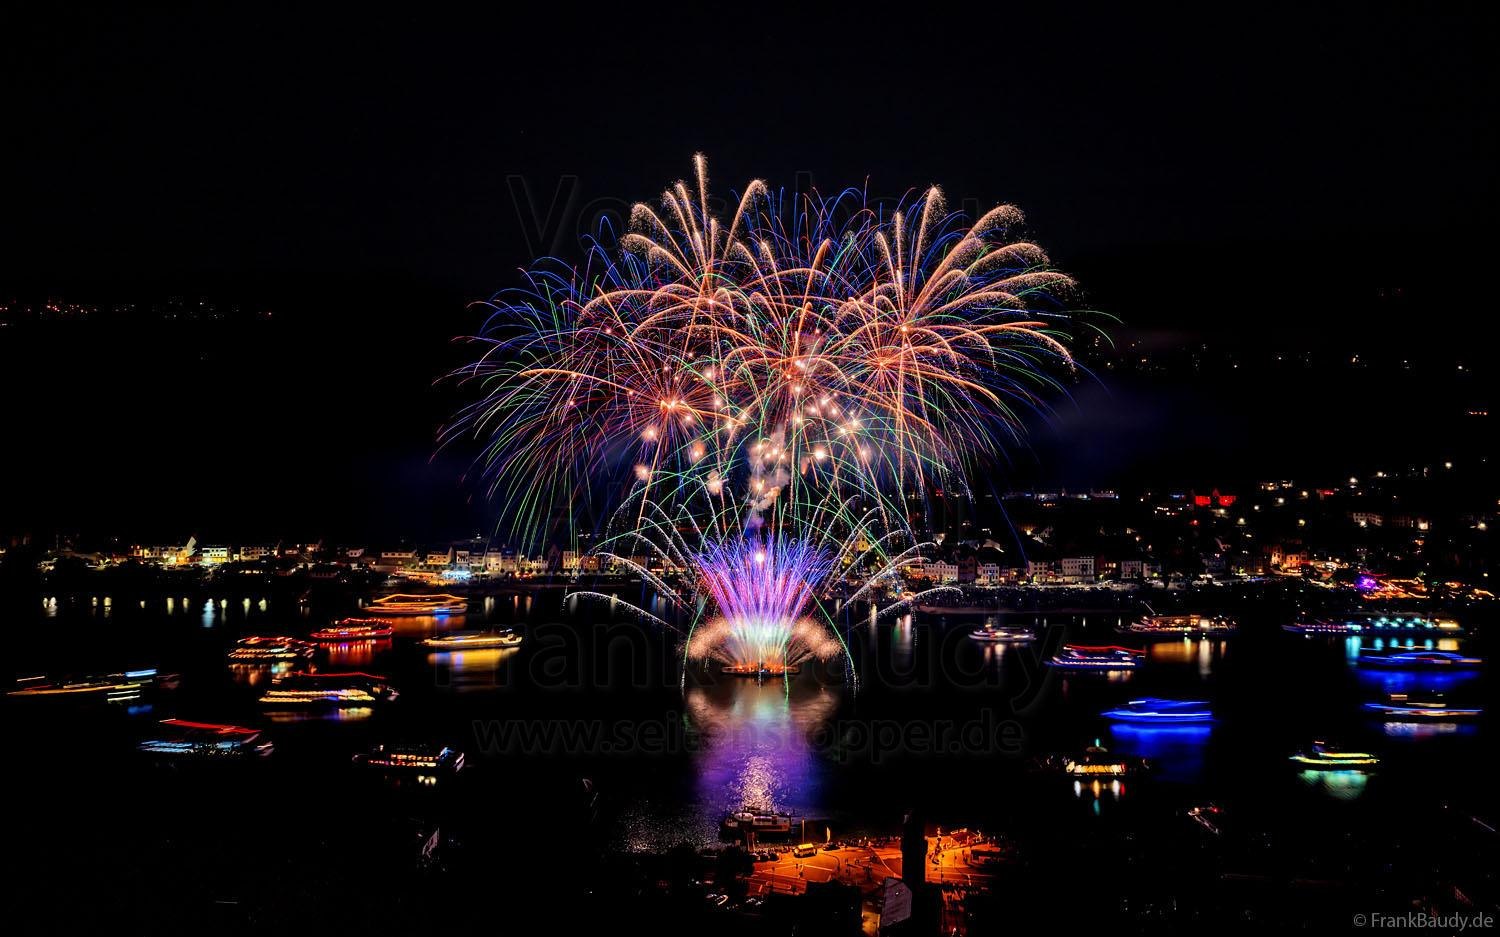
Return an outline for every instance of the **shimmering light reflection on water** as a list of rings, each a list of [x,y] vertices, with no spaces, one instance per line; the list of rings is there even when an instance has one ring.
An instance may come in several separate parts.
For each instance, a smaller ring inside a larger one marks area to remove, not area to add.
[[[1212,731],[1212,726],[1150,726],[1123,724],[1114,724],[1109,728],[1114,741],[1109,750],[1148,759],[1153,768],[1153,777],[1167,781],[1185,783],[1199,780],[1203,772],[1205,748]]]
[[[1304,770],[1299,773],[1302,780],[1310,786],[1317,788],[1329,796],[1339,800],[1354,800],[1363,794],[1369,782],[1369,777],[1365,772],[1350,770],[1323,771],[1317,770]]]
[[[435,652],[427,654],[427,663],[434,669],[439,686],[459,692],[491,689],[504,685],[499,668],[502,663],[520,652],[518,648],[480,648],[453,652]]]
[[[797,684],[789,690],[780,681],[731,680],[712,687],[690,687],[685,694],[685,709],[700,738],[695,760],[699,824],[705,833],[713,833],[723,815],[747,805],[789,812],[799,816],[817,816],[824,808],[820,796],[825,768],[812,746],[811,737],[831,720],[840,702],[836,690]]]

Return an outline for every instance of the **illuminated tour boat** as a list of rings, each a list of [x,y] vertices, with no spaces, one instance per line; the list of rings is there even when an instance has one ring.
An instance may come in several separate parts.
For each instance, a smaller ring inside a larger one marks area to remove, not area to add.
[[[261,705],[274,708],[307,707],[368,707],[380,702],[387,702],[396,698],[398,692],[388,684],[385,677],[361,672],[343,673],[295,673],[278,676],[260,700]]]
[[[1463,630],[1457,621],[1449,618],[1438,618],[1417,613],[1358,613],[1358,614],[1327,617],[1302,616],[1295,623],[1284,625],[1283,629],[1292,633],[1306,635],[1331,635],[1338,636],[1372,634],[1417,633],[1460,634]]]
[[[1394,693],[1384,702],[1366,702],[1363,708],[1367,711],[1391,720],[1406,721],[1440,720],[1477,717],[1484,711],[1480,706],[1450,705],[1441,696],[1404,693]]]
[[[1478,667],[1484,663],[1482,658],[1465,656],[1455,652],[1439,651],[1406,651],[1397,653],[1383,653],[1367,652],[1359,654],[1358,661],[1361,665],[1375,667],[1401,669],[1445,669]]]
[[[334,643],[382,639],[391,637],[394,629],[389,621],[373,618],[345,618],[332,625],[314,632],[309,636],[312,641]]]
[[[225,760],[264,757],[272,751],[274,743],[263,738],[261,730],[230,725],[196,722],[178,719],[167,719],[160,722],[157,734],[140,742],[137,747],[139,751],[153,756],[199,760]]]
[[[722,829],[726,834],[739,835],[750,833],[761,835],[782,835],[790,833],[793,819],[791,815],[766,809],[748,806],[725,816],[721,824]]]
[[[468,606],[466,598],[449,594],[398,594],[385,595],[372,601],[365,607],[377,617],[445,616],[466,614]]]
[[[310,643],[296,638],[284,636],[247,636],[237,640],[234,647],[228,653],[229,660],[244,663],[291,661],[313,657],[315,647]]]
[[[1238,632],[1238,622],[1233,618],[1221,615],[1180,614],[1174,615],[1148,614],[1129,623],[1118,626],[1116,630],[1123,633],[1151,636],[1155,635],[1176,637],[1185,636],[1228,636]]]
[[[1048,665],[1062,669],[1114,671],[1137,669],[1145,655],[1138,649],[1115,646],[1064,645],[1062,649],[1047,661]]]
[[[459,651],[476,649],[511,648],[519,646],[524,641],[520,634],[507,629],[498,631],[453,631],[424,639],[421,644],[434,650]]]
[[[1323,741],[1316,741],[1307,749],[1290,756],[1290,760],[1310,769],[1339,771],[1353,769],[1361,770],[1379,765],[1379,758],[1372,753],[1339,750]]]
[[[16,688],[8,691],[7,695],[16,698],[99,699],[111,702],[123,702],[139,699],[145,689],[160,685],[167,685],[155,669],[145,669],[114,674],[53,680],[45,675],[18,679]]]
[[[1158,698],[1144,698],[1130,701],[1125,706],[1104,711],[1101,716],[1115,721],[1155,725],[1191,725],[1211,722],[1213,717],[1210,705],[1204,701],[1189,701]]]
[[[1149,767],[1145,759],[1135,756],[1112,754],[1101,746],[1095,745],[1087,748],[1082,753],[1068,753],[1049,756],[1045,763],[1046,766],[1072,779],[1078,780],[1096,778],[1126,778],[1136,776],[1144,772]]]
[[[800,665],[792,664],[765,662],[757,663],[722,663],[719,669],[721,673],[728,675],[754,677],[758,679],[764,679],[769,677],[794,676],[800,673]]]
[[[970,633],[969,637],[974,640],[986,643],[1021,643],[1033,641],[1037,638],[1037,633],[1027,628],[998,626],[993,624],[988,624],[980,628],[975,629]]]
[[[451,748],[426,745],[394,746],[378,745],[369,751],[354,755],[353,760],[355,764],[393,773],[440,774],[455,774],[464,768],[465,760],[464,753]]]

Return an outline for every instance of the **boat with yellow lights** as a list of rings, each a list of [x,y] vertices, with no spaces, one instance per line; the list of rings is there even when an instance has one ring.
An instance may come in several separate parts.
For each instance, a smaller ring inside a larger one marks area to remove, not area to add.
[[[466,614],[468,607],[467,598],[444,593],[422,594],[395,593],[374,599],[365,608],[377,617],[452,616]]]
[[[391,773],[409,773],[433,775],[442,774],[455,774],[463,769],[465,762],[464,753],[452,748],[427,745],[388,745],[380,744],[366,752],[354,754],[353,760],[355,764]]]
[[[1483,713],[1483,708],[1476,705],[1449,704],[1440,694],[1393,693],[1384,701],[1365,702],[1363,709],[1386,719],[1401,721],[1419,721],[1475,718]]]
[[[1222,615],[1187,614],[1167,615],[1153,613],[1116,627],[1117,632],[1136,635],[1170,637],[1197,636],[1229,636],[1238,632],[1238,623],[1236,619]]]
[[[452,631],[426,638],[421,641],[422,645],[434,650],[449,651],[518,647],[523,641],[522,635],[507,629],[496,631]]]
[[[126,702],[139,699],[144,691],[151,688],[171,686],[170,680],[153,669],[144,669],[106,675],[55,679],[45,676],[24,677],[18,680],[15,688],[7,692],[8,697],[23,699],[97,699],[112,702]]]
[[[1018,627],[1000,626],[993,624],[988,624],[970,632],[970,639],[984,643],[1024,643],[1036,640],[1038,634],[1031,629]]]
[[[1075,780],[1094,778],[1126,778],[1136,776],[1144,772],[1149,766],[1145,759],[1135,756],[1113,754],[1100,745],[1092,745],[1080,752],[1055,754],[1045,757],[1043,766]]]
[[[294,673],[277,676],[258,702],[270,708],[331,707],[368,707],[377,703],[393,701],[398,694],[384,676],[359,672],[341,673]]]
[[[1291,755],[1290,760],[1310,769],[1321,770],[1330,770],[1367,769],[1379,764],[1380,758],[1372,753],[1355,751],[1343,751],[1323,741],[1316,741],[1307,749]]]
[[[391,637],[394,631],[391,622],[376,618],[345,618],[329,626],[310,633],[309,639],[316,642],[327,643],[336,643],[383,639]]]
[[[244,663],[261,663],[293,661],[312,657],[315,651],[314,644],[289,636],[275,636],[253,635],[238,639],[228,654],[228,660]]]

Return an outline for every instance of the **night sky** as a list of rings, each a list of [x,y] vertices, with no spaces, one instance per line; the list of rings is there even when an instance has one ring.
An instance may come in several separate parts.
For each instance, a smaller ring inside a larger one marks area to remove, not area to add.
[[[0,532],[67,530],[230,540],[265,536],[430,537],[467,534],[494,521],[461,474],[472,452],[433,456],[432,436],[454,399],[432,383],[462,357],[450,338],[476,329],[482,316],[464,304],[516,283],[516,270],[538,252],[574,253],[578,233],[689,172],[692,153],[705,152],[721,195],[757,176],[790,188],[802,175],[823,189],[862,184],[880,198],[939,182],[955,204],[1012,202],[1027,211],[1030,234],[1084,284],[1088,305],[1123,318],[1118,337],[1155,347],[1211,340],[1246,349],[1329,349],[1483,365],[1492,329],[1496,143],[1495,18],[1486,4],[1190,7],[1154,12],[1125,4],[1050,16],[1003,7],[901,23],[874,12],[836,17],[755,7],[670,16],[635,5],[618,14],[385,15],[353,7],[339,14],[263,4],[147,13],[1,13],[0,299],[93,301],[199,295],[275,311],[274,320],[229,326],[86,323],[0,330],[0,438],[6,439]],[[1140,396],[1123,384],[1079,389],[1080,407],[1044,429],[1022,475],[1107,483],[1154,470],[1172,453],[1209,451],[1204,474],[1244,465],[1270,438],[1292,439],[1263,410],[1348,392],[1343,381],[1323,375],[1302,388],[1233,387],[1219,402],[1197,395],[1190,431],[1161,387]],[[1399,404],[1418,414],[1451,403],[1448,381],[1423,380],[1409,392],[1334,402],[1354,419]]]

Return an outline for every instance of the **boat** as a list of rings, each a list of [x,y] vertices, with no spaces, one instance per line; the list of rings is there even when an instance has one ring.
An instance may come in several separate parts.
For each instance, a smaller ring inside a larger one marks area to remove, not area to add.
[[[316,648],[310,643],[290,636],[264,636],[256,635],[239,638],[228,654],[229,660],[240,662],[261,662],[290,661],[312,657]]]
[[[1130,701],[1123,707],[1107,710],[1102,713],[1102,717],[1121,722],[1161,725],[1188,725],[1212,722],[1213,718],[1210,704],[1204,701],[1178,700],[1159,698],[1145,698]]]
[[[440,773],[455,774],[464,768],[465,755],[456,749],[426,745],[389,746],[381,744],[366,752],[354,754],[353,760],[355,764],[383,770],[389,772],[410,772],[422,774],[435,774]]]
[[[1482,707],[1449,704],[1440,694],[1393,693],[1384,702],[1374,701],[1365,703],[1363,707],[1366,711],[1391,720],[1406,721],[1442,720],[1477,717],[1483,713]]]
[[[178,719],[168,719],[160,721],[157,735],[140,742],[137,747],[140,752],[160,757],[202,760],[225,760],[263,757],[271,753],[274,746],[272,742],[263,738],[261,730],[231,725],[197,722]]]
[[[379,617],[444,616],[466,614],[468,605],[467,598],[444,593],[426,594],[395,593],[372,600],[365,608]]]
[[[1049,756],[1044,760],[1044,766],[1075,780],[1091,778],[1122,778],[1136,776],[1148,769],[1148,763],[1145,759],[1135,756],[1112,754],[1101,746],[1093,745],[1078,753],[1062,753]]]
[[[1037,638],[1037,633],[1027,628],[998,626],[991,624],[973,630],[968,637],[974,640],[987,643],[1021,643],[1033,641]]]
[[[1238,632],[1238,621],[1228,616],[1195,614],[1165,615],[1152,613],[1128,623],[1117,626],[1116,631],[1129,634],[1171,636],[1227,636]]]
[[[494,648],[510,648],[519,646],[523,640],[521,635],[507,629],[498,631],[453,631],[427,638],[421,641],[422,645],[436,650],[453,651]]]
[[[722,831],[735,835],[753,833],[758,835],[791,833],[792,825],[792,816],[788,813],[782,813],[763,808],[747,806],[725,816],[721,824]]]
[[[138,699],[146,689],[157,687],[169,688],[175,684],[175,675],[161,675],[153,668],[104,675],[55,679],[42,675],[21,678],[14,689],[7,692],[8,696],[18,698],[99,699],[111,702],[124,702]]]
[[[1419,613],[1358,613],[1350,615],[1338,615],[1326,617],[1300,616],[1296,622],[1281,626],[1288,632],[1305,635],[1345,635],[1411,633],[1461,634],[1463,629],[1456,620],[1448,618],[1439,618]]]
[[[376,703],[392,701],[398,694],[384,676],[357,672],[342,673],[295,673],[278,676],[259,701],[262,705],[276,708],[299,707],[369,707]]]
[[[1378,765],[1380,760],[1376,755],[1366,752],[1342,751],[1323,741],[1316,741],[1307,749],[1291,755],[1290,760],[1312,769],[1321,770],[1335,770],[1364,769]]]
[[[800,665],[775,664],[764,662],[757,663],[726,663],[721,665],[719,669],[722,674],[737,676],[747,676],[762,679],[769,677],[777,677],[794,676],[800,673]]]
[[[1362,665],[1375,667],[1405,669],[1442,669],[1469,668],[1481,666],[1484,662],[1483,658],[1469,657],[1453,652],[1423,650],[1388,654],[1384,653],[1370,652],[1361,653],[1357,660]]]
[[[1137,649],[1115,646],[1064,645],[1062,649],[1046,662],[1051,666],[1063,669],[1084,670],[1130,670],[1139,667],[1144,656],[1143,652]]]
[[[311,641],[334,643],[382,639],[391,637],[394,630],[390,621],[376,618],[344,618],[330,626],[313,632],[309,637]]]

